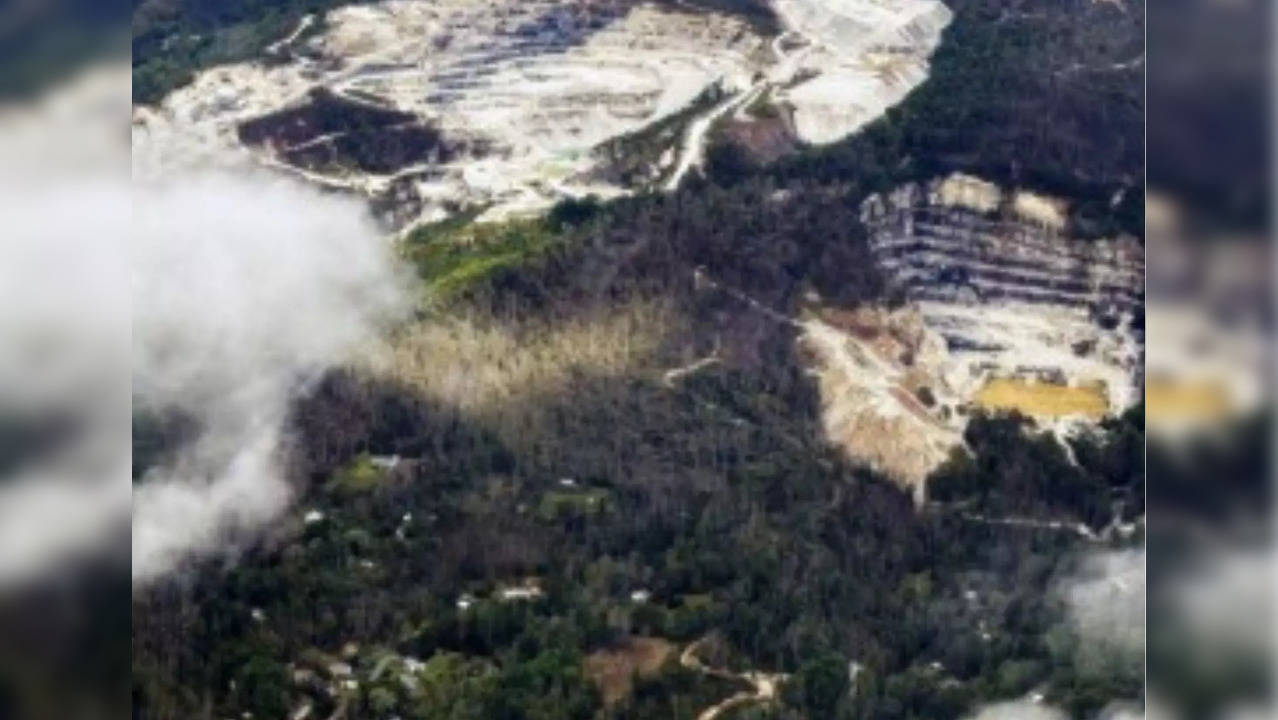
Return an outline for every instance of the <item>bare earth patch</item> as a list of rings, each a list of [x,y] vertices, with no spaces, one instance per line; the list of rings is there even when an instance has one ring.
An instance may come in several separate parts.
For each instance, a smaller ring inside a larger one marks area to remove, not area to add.
[[[632,683],[635,676],[649,676],[655,674],[674,651],[675,646],[665,639],[649,637],[632,637],[611,648],[594,652],[585,661],[587,675],[600,687],[604,703],[611,706],[628,696],[632,690]]]

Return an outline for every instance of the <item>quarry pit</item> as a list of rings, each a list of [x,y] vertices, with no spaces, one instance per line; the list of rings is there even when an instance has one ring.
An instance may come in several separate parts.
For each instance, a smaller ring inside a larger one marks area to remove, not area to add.
[[[232,163],[265,166],[329,188],[368,197],[388,227],[400,229],[418,222],[438,220],[469,207],[488,207],[484,220],[542,211],[561,198],[593,194],[606,198],[634,190],[600,173],[607,141],[644,134],[664,121],[667,125],[644,169],[647,187],[671,189],[700,160],[707,128],[733,109],[763,95],[790,113],[792,129],[801,143],[820,144],[841,139],[882,114],[926,78],[928,61],[952,15],[940,0],[778,0],[772,7],[782,26],[781,35],[769,36],[745,19],[680,3],[637,2],[633,0],[503,0],[478,4],[467,0],[386,0],[337,8],[316,23],[312,17],[272,46],[266,59],[211,68],[152,108],[134,110],[135,169],[144,176],[174,168]],[[265,118],[312,112],[317,92],[328,102],[348,105],[306,136],[277,135],[272,142],[250,142],[243,134],[259,137]],[[401,143],[362,142],[357,115],[400,119],[389,129]],[[711,93],[725,100],[704,108],[697,102]]]
[[[877,468],[925,499],[924,478],[962,444],[962,431],[973,412],[1017,412],[1063,435],[1139,403],[1144,387],[1143,248],[1136,238],[1086,239],[1069,236],[1066,201],[1003,188],[980,178],[957,174],[868,196],[861,209],[875,263],[904,301],[902,307],[861,308],[852,314],[827,308],[818,311],[837,336],[808,331],[801,338],[811,357],[821,393],[826,434],[854,458]],[[852,365],[839,359],[845,355],[865,359]]]

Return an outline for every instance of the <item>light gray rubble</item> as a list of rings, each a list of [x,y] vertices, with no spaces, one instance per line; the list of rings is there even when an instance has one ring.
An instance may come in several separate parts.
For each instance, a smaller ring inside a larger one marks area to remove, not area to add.
[[[659,138],[666,146],[662,167],[653,170],[669,184],[699,162],[706,128],[716,118],[766,90],[793,112],[799,139],[818,144],[844,137],[886,110],[926,77],[927,61],[951,15],[939,0],[778,0],[775,9],[786,30],[781,37],[767,38],[743,19],[675,3],[656,4],[634,0],[386,0],[334,9],[320,23],[311,18],[271,47],[267,59],[212,68],[153,108],[138,108],[134,117],[135,170],[149,176],[174,166],[252,162],[292,173],[318,184],[367,196],[393,226],[442,217],[464,206],[490,206],[489,218],[543,209],[559,198],[594,193],[607,198],[627,190],[599,178],[600,146],[608,140],[645,131],[663,120],[693,112],[672,135]],[[396,146],[393,162],[349,163],[334,146],[359,144],[338,127],[246,146],[238,131],[243,124],[312,103],[317,91],[370,112],[406,114],[416,127],[396,129],[408,142]],[[697,102],[713,91],[725,99],[704,108]]]

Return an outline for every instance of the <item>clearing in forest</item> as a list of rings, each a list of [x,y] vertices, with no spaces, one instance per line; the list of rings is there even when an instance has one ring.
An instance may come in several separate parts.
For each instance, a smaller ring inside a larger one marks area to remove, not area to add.
[[[585,660],[586,673],[600,688],[604,704],[611,706],[628,696],[632,690],[632,681],[635,676],[648,676],[656,674],[676,647],[666,639],[650,637],[632,637],[612,647],[591,653]]]

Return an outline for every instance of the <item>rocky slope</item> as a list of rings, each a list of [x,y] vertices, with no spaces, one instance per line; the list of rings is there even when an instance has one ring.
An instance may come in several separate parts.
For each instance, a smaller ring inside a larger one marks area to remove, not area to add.
[[[890,0],[778,0],[775,8],[789,30],[776,44],[778,55],[796,68],[819,70],[810,79],[800,80],[801,75],[783,86],[776,99],[792,106],[796,132],[803,141],[826,144],[843,138],[895,105],[927,77],[928,59],[952,17],[948,7],[934,0],[910,0],[901,3]],[[799,46],[790,52],[783,50],[786,41],[793,41]]]
[[[311,16],[269,48],[264,61],[224,65],[199,74],[192,84],[169,95],[157,108],[139,108],[135,114],[135,164],[147,175],[168,167],[240,161],[264,164],[373,199],[391,227],[442,217],[464,206],[493,206],[490,217],[545,208],[559,198],[593,193],[607,197],[623,191],[614,178],[598,172],[608,155],[599,151],[609,141],[628,136],[646,140],[642,178],[671,186],[699,161],[708,126],[764,94],[790,114],[799,140],[821,144],[846,136],[893,105],[926,77],[927,60],[950,16],[938,0],[889,5],[880,0],[786,1],[773,6],[786,31],[772,38],[746,19],[677,3],[654,4],[622,0],[545,0],[475,4],[458,0],[387,0],[333,9],[320,22]]]
[[[876,264],[906,303],[901,309],[867,308],[852,314],[822,310],[829,331],[840,330],[841,336],[808,331],[804,342],[812,349],[823,396],[827,434],[852,453],[921,491],[921,480],[960,442],[960,433],[973,409],[1014,410],[1059,429],[1120,412],[1139,400],[1142,384],[1143,340],[1143,248],[1133,237],[1083,241],[1068,234],[1066,202],[1021,191],[1007,191],[975,177],[956,175],[923,183],[910,183],[863,201],[862,216]]]

